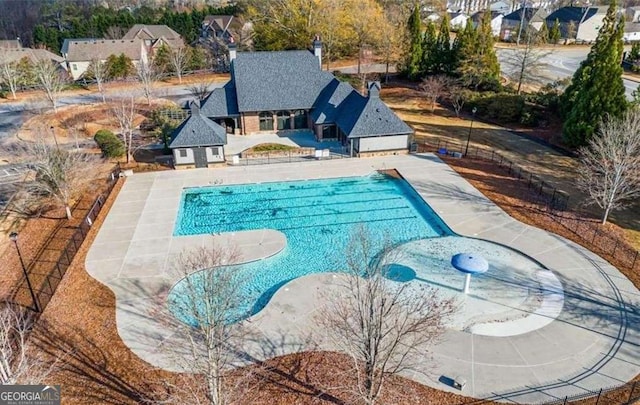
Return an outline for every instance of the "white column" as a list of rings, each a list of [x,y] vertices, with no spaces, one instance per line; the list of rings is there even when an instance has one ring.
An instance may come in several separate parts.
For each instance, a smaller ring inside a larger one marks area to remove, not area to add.
[[[467,273],[465,279],[464,286],[463,290],[464,294],[468,294],[470,285],[471,275],[470,273]]]

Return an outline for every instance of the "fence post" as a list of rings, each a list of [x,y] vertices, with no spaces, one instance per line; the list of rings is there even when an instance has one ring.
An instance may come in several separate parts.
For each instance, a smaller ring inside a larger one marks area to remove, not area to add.
[[[640,253],[640,251],[637,251],[633,261],[633,263],[631,268],[634,269],[635,267],[636,262]]]
[[[595,242],[596,236],[597,238],[598,228],[596,228],[594,232],[594,235],[591,243],[594,244]]]
[[[492,163],[493,162],[495,153],[495,150],[492,150],[491,159]]]
[[[595,405],[598,405],[602,392],[602,388],[601,388],[598,394]]]
[[[565,398],[563,402],[563,405],[566,405],[567,404],[568,396],[565,396]]]
[[[619,239],[616,238],[615,241],[614,250],[613,248],[612,256],[615,257],[615,253],[619,243]]]

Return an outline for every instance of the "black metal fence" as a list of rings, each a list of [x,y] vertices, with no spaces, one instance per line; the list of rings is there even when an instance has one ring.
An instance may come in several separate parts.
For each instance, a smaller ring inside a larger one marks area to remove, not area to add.
[[[574,234],[578,238],[584,241],[593,252],[613,261],[617,265],[630,270],[640,269],[640,252],[624,240],[604,230],[600,223],[589,214],[575,207],[569,208],[569,195],[538,176],[524,169],[516,163],[506,158],[494,150],[489,150],[472,146],[466,149],[466,145],[453,141],[439,140],[437,144],[421,143],[417,144],[417,151],[425,151],[434,152],[444,155],[462,157],[466,154],[466,158],[477,159],[493,162],[518,182],[526,192],[526,199],[533,205],[550,213],[552,218]]]
[[[37,273],[44,274],[43,280],[36,289],[36,295],[42,311],[48,305],[56,290],[81,247],[90,230],[93,223],[97,217],[118,180],[120,173],[120,169],[118,165],[109,175],[107,180],[108,184],[106,190],[96,197],[83,219],[73,232],[55,261],[50,260],[48,255],[53,249],[45,246],[36,256],[29,267],[33,267],[36,263],[41,265]],[[61,225],[64,225],[66,221],[62,221]],[[54,242],[50,239],[50,243]]]
[[[347,154],[337,153],[332,152],[326,155],[318,156],[314,154],[305,154],[301,155],[299,152],[293,151],[288,152],[280,152],[272,154],[266,154],[259,157],[240,158],[236,161],[231,161],[230,163],[235,166],[263,165],[268,164],[284,163],[305,162],[324,160],[344,159],[351,157]]]
[[[589,391],[584,393],[557,399],[551,401],[541,402],[538,404],[551,405],[561,405],[573,403],[577,403],[581,405],[624,405],[636,403],[636,401],[640,401],[640,385],[636,380],[620,386],[605,388],[595,391]]]

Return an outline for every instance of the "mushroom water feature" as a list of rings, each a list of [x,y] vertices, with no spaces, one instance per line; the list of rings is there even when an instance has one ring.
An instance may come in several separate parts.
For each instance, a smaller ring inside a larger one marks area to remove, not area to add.
[[[469,288],[472,274],[480,274],[484,273],[488,270],[489,266],[488,262],[482,256],[470,253],[458,253],[452,257],[451,264],[454,268],[461,272],[466,274],[463,290],[465,294],[469,294]]]

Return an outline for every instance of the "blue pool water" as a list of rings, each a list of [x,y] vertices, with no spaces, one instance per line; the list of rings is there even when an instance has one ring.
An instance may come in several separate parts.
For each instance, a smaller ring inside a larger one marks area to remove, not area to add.
[[[405,180],[377,173],[368,176],[315,180],[194,188],[183,191],[174,236],[191,235],[262,229],[273,229],[283,232],[287,239],[287,248],[272,257],[240,266],[236,269],[244,284],[245,307],[240,309],[241,317],[248,317],[262,310],[277,289],[290,280],[312,273],[342,270],[346,267],[343,254],[351,231],[358,224],[366,225],[373,237],[396,244],[418,239],[442,236],[451,234],[447,227]],[[183,280],[172,289],[168,304],[178,296],[184,297],[185,284]],[[188,317],[174,310],[174,314],[187,323],[193,323]],[[199,277],[197,273],[190,277]]]

